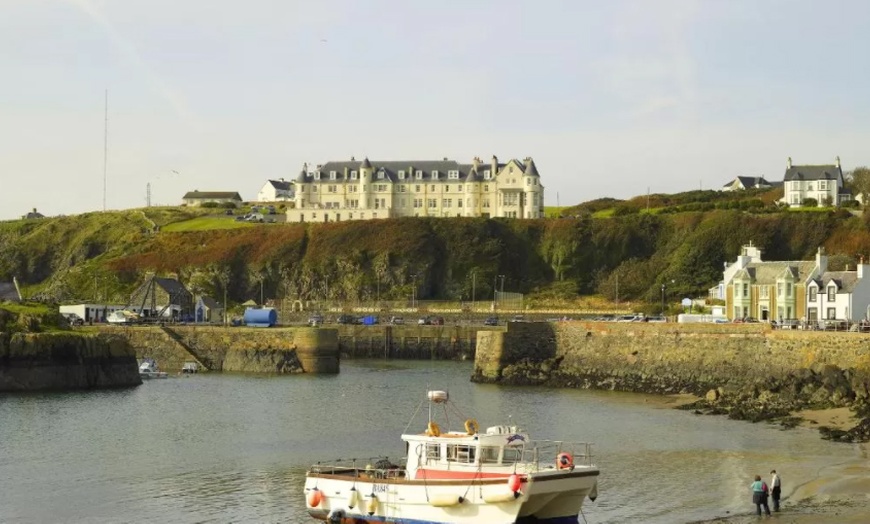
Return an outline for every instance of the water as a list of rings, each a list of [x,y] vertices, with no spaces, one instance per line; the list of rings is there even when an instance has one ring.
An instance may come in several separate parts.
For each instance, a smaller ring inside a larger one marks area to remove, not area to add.
[[[583,509],[589,523],[646,522],[677,523],[750,509],[747,487],[753,474],[776,468],[786,477],[785,496],[797,483],[808,481],[823,466],[856,459],[856,448],[822,441],[815,432],[774,428],[656,407],[651,397],[629,394],[470,384],[471,363],[343,361],[341,375],[264,377],[247,375],[209,374],[150,381],[135,389],[103,392],[0,395],[0,522],[307,522],[302,491],[306,467],[314,461],[385,454],[396,460],[404,451],[399,437],[425,393],[427,382],[439,389],[450,389],[451,398],[485,426],[506,422],[508,414],[535,437],[595,442],[596,461],[601,468],[600,498]],[[424,430],[426,416],[421,412],[411,429]]]

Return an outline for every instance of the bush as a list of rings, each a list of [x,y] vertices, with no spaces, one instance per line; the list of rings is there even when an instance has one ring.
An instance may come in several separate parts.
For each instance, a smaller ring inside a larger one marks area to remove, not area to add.
[[[205,208],[216,208],[220,205],[216,202],[203,202],[200,207]]]
[[[802,206],[805,207],[818,207],[818,202],[819,201],[814,198],[805,198],[802,202]]]
[[[236,204],[233,202],[224,202],[220,204],[221,209],[222,208],[230,209],[234,209],[236,208]]]

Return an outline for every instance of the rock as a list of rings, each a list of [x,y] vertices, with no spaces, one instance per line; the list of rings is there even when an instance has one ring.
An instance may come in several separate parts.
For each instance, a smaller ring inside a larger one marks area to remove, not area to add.
[[[719,400],[720,396],[720,392],[716,389],[711,389],[706,393],[705,397],[707,401],[712,402],[716,402]]]

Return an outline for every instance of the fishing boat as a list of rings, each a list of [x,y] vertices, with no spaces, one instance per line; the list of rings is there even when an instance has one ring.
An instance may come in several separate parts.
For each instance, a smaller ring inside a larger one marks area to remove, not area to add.
[[[333,524],[389,523],[402,524],[524,524],[529,523],[576,524],[586,498],[596,500],[599,469],[593,464],[590,443],[531,439],[530,435],[513,424],[492,426],[482,431],[474,418],[458,417],[464,428],[458,431],[448,429],[452,406],[447,391],[428,391],[429,417],[424,432],[402,434],[407,455],[401,464],[393,464],[387,457],[376,461],[341,460],[328,463],[317,463],[308,470],[304,489],[308,513],[313,518]],[[442,424],[435,419],[443,406]]]
[[[143,380],[150,379],[168,378],[168,373],[159,370],[159,368],[155,360],[150,358],[147,358],[142,360],[139,366],[139,375]]]

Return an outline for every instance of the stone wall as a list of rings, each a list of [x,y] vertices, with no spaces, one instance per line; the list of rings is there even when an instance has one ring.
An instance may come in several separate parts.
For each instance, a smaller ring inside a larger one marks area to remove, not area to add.
[[[829,364],[842,369],[870,369],[870,335],[847,332],[772,330],[764,324],[746,324],[738,325],[561,322],[557,323],[510,323],[506,334],[479,332],[474,375],[475,380],[487,382],[530,383],[667,393],[683,391],[702,393],[712,388],[735,388],[765,380],[785,378],[802,369],[818,369]]]
[[[427,359],[445,360],[474,358],[478,332],[499,331],[505,328],[492,327],[453,325],[410,325],[376,325],[372,326],[352,325],[338,325],[339,345],[341,353],[351,358]]]
[[[141,385],[135,353],[124,338],[110,335],[59,332],[55,333],[0,333],[0,392],[17,391],[111,388]]]
[[[109,327],[106,331],[121,333],[130,343],[139,358],[150,357],[156,359],[162,369],[179,370],[185,362],[192,361],[199,362],[205,369],[219,371],[259,372],[272,373],[337,373],[339,368],[338,335],[335,329],[298,327],[292,328],[261,328],[202,326],[177,326],[167,327],[150,326],[146,327]]]

